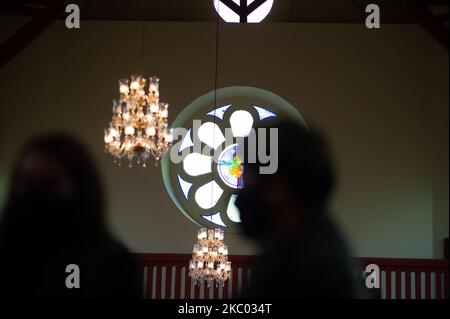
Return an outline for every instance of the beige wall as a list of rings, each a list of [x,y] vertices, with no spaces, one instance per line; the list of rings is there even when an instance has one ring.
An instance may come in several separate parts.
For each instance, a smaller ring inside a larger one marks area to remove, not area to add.
[[[433,134],[433,165],[434,169],[433,182],[433,227],[434,255],[438,257],[443,257],[443,243],[442,238],[449,236],[449,107],[449,96],[448,51],[440,50],[433,51],[434,64],[432,70],[430,85],[432,86],[433,94],[432,106],[433,106],[432,130]]]
[[[331,141],[339,170],[340,184],[334,204],[337,219],[351,240],[356,254],[360,256],[425,257],[440,256],[440,239],[448,234],[448,54],[416,25],[385,25],[379,30],[367,30],[362,25],[330,24],[262,24],[258,25],[222,25],[221,30],[219,86],[244,85],[256,86],[276,93],[295,105],[308,122],[323,130]],[[103,175],[109,196],[110,220],[114,231],[134,251],[161,252],[189,252],[194,242],[196,227],[178,212],[165,190],[159,168],[150,166],[146,169],[117,167],[103,151],[102,131],[110,120],[111,100],[117,93],[117,79],[140,71],[141,24],[132,22],[82,22],[81,30],[66,30],[61,23],[54,25],[0,71],[1,103],[0,165],[1,197],[5,196],[5,181],[18,146],[35,132],[62,127],[80,137],[94,155]],[[215,34],[214,23],[146,23],[146,72],[161,76],[163,99],[171,103],[171,119],[196,97],[214,89],[214,62]],[[255,248],[238,236],[226,237],[232,253],[245,254],[253,252]]]

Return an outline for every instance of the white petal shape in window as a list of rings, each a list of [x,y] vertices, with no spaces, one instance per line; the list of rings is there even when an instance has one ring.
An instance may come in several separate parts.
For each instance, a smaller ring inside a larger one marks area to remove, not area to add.
[[[225,112],[231,105],[232,104],[229,104],[215,109],[207,113],[207,115],[215,116],[222,120]]]
[[[185,172],[191,176],[197,176],[212,172],[211,171],[211,167],[212,163],[211,161],[211,157],[202,154],[196,153],[191,153],[184,158],[183,163],[183,167]]]
[[[227,209],[227,215],[230,220],[236,223],[240,223],[241,222],[240,213],[239,209],[236,207],[235,202],[237,198],[237,195],[232,195],[229,202]]]
[[[223,192],[222,188],[214,181],[212,181],[204,185],[199,188],[198,189],[195,194],[195,200],[199,206],[203,209],[209,209],[215,206],[220,198]]]
[[[182,152],[185,149],[194,145],[191,138],[191,129],[189,129],[186,135],[185,135],[181,144],[178,152]]]
[[[250,23],[258,23],[262,21],[270,12],[272,8],[274,0],[268,0],[265,2],[254,11],[250,14],[247,17],[247,22]],[[255,0],[247,0],[248,5]]]
[[[203,218],[219,226],[226,227],[227,227],[223,221],[220,215],[220,212],[218,212],[212,215],[206,216],[208,215],[202,215]]]
[[[230,123],[231,127],[234,137],[245,137],[249,135],[253,125],[253,118],[249,112],[247,111],[242,110],[238,110],[233,113],[230,118]]]
[[[226,140],[218,125],[212,122],[207,122],[203,124],[202,124],[198,130],[198,136],[200,140],[201,141],[210,147],[214,149],[215,149]]]
[[[215,8],[218,13],[226,22],[233,23],[238,23],[240,22],[240,18],[238,14],[236,13],[226,5],[222,3],[222,2],[218,0],[214,0],[214,4]]]
[[[188,197],[189,191],[193,184],[186,181],[181,178],[179,174],[178,176],[179,184],[186,199],[188,199]]]
[[[258,113],[260,120],[263,120],[269,117],[274,117],[278,116],[276,114],[269,111],[263,108],[253,105],[253,107]]]

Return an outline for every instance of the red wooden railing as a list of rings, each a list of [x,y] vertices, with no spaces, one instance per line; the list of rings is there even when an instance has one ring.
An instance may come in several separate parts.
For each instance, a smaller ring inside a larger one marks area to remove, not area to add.
[[[232,274],[223,287],[208,287],[204,284],[198,286],[189,276],[188,264],[191,254],[153,254],[143,253],[134,255],[137,261],[143,285],[143,294],[145,298],[152,299],[229,299],[237,296],[242,288],[248,281],[251,275],[251,271],[253,256],[244,256],[240,255],[228,256],[232,264]],[[448,260],[428,259],[403,259],[381,258],[358,258],[357,260],[362,279],[365,275],[365,267],[370,264],[376,264],[380,268],[381,276],[381,289],[374,290],[377,297],[385,299],[435,299],[448,298],[449,277],[448,266]]]
[[[419,259],[375,258],[358,258],[358,262],[363,272],[366,266],[370,264],[375,264],[379,266],[381,274],[381,287],[379,291],[379,297],[383,299],[439,299],[448,298],[449,277],[448,260],[442,259]]]

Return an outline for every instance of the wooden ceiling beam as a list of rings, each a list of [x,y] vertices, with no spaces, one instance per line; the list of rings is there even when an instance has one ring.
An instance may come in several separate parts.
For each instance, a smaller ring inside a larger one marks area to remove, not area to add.
[[[42,9],[33,16],[31,20],[24,25],[14,34],[2,44],[0,46],[0,69],[11,60],[20,52],[25,48],[44,31],[56,20],[64,13],[64,1],[58,1],[60,0],[50,2]]]
[[[8,14],[20,15],[25,16],[33,16],[39,13],[43,8],[38,7],[29,5],[24,3],[3,3],[5,4],[0,4],[0,12]]]
[[[411,15],[416,22],[420,25],[437,41],[445,48],[448,50],[449,46],[449,30],[443,22],[436,16],[431,13],[428,3],[421,0],[408,0],[408,8]]]

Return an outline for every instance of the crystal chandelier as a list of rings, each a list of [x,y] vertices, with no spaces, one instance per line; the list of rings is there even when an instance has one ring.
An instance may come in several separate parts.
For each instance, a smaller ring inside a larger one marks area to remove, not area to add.
[[[113,116],[108,128],[105,131],[104,139],[105,145],[105,150],[111,154],[119,163],[123,157],[127,158],[131,168],[133,161],[146,167],[146,162],[150,154],[154,156],[157,163],[162,156],[166,153],[172,144],[173,139],[172,132],[168,125],[168,104],[159,101],[159,78],[155,77],[149,77],[148,95],[145,90],[146,86],[146,79],[139,75],[132,75],[130,84],[128,79],[119,80],[120,99],[113,101]]]
[[[197,237],[198,243],[194,245],[192,258],[189,264],[189,275],[199,284],[205,279],[209,287],[215,280],[217,287],[220,283],[222,286],[228,278],[231,272],[231,263],[228,259],[228,247],[223,243],[224,235],[224,231],[220,229],[212,229],[200,228]]]

